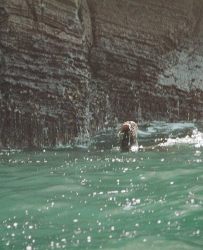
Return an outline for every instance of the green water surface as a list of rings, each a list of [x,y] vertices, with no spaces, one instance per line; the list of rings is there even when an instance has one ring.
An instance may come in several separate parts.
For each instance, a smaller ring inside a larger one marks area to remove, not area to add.
[[[166,148],[147,148],[143,151],[122,153],[115,149],[91,149],[24,151],[0,151],[0,250],[13,249],[17,250],[75,249],[121,249],[126,250],[159,249],[184,250],[203,249],[203,155],[202,148],[197,149],[192,145],[177,145]]]

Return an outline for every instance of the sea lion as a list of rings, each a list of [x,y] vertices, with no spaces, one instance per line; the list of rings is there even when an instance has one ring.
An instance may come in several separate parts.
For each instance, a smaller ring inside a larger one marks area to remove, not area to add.
[[[138,126],[137,125],[134,121],[125,121],[121,126],[119,130],[120,145],[120,149],[123,151],[128,151],[132,149],[132,146],[138,146],[137,137]]]

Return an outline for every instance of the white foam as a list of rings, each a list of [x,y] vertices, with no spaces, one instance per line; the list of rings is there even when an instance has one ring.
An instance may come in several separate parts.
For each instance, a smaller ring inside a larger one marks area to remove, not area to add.
[[[180,144],[185,144],[194,145],[196,149],[197,148],[203,147],[203,133],[197,130],[199,129],[194,129],[191,136],[188,135],[182,138],[168,138],[166,142],[158,144],[160,145],[158,146],[165,147],[172,146]]]
[[[160,121],[155,121],[151,123],[150,123],[149,127],[147,127],[146,131],[140,130],[139,128],[138,133],[138,137],[143,138],[151,136],[153,136],[157,133],[165,135],[168,134],[172,133],[176,131],[187,129],[195,129],[195,125],[194,123],[186,122],[172,123],[168,123]]]
[[[72,149],[72,145],[70,144],[65,144],[59,143],[54,147],[57,149]]]
[[[168,133],[178,130],[182,130],[188,128],[195,128],[195,127],[194,123],[182,122],[177,123],[173,123],[159,122],[156,121],[151,123],[149,129],[148,127],[149,132],[151,129],[151,131],[160,132],[164,132]]]
[[[131,145],[130,151],[135,152],[137,152],[139,150],[139,146],[137,145],[133,145],[132,147]]]

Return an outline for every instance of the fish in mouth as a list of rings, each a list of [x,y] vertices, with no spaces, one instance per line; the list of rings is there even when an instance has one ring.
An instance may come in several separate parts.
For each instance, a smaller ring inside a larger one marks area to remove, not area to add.
[[[137,125],[134,121],[125,121],[121,126],[119,130],[120,146],[121,151],[127,151],[131,150],[132,146],[138,146],[137,137],[138,126]]]

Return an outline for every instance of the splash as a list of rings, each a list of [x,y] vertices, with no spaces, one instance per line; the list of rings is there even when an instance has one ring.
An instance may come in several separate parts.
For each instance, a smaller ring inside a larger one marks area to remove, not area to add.
[[[145,130],[141,129],[138,130],[138,135],[140,138],[153,137],[157,135],[158,134],[167,135],[176,133],[180,132],[180,133],[184,131],[185,130],[195,129],[196,128],[194,123],[184,122],[174,123],[170,123],[159,121],[155,121],[151,123],[150,123]]]
[[[181,144],[185,144],[194,145],[195,148],[198,148],[203,147],[203,133],[197,130],[199,129],[194,129],[191,136],[188,135],[182,138],[176,137],[178,138],[168,138],[166,142],[158,144],[160,145],[158,146],[165,147],[172,146]]]
[[[130,151],[133,152],[138,152],[139,148],[138,144],[131,146]]]

